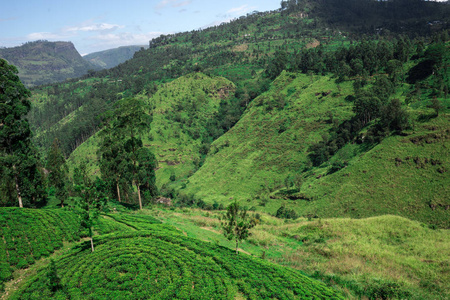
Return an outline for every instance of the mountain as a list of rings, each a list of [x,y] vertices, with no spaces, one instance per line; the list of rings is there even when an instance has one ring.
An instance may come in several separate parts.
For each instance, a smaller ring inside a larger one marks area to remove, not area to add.
[[[28,87],[58,82],[73,78],[76,78],[87,74],[89,70],[98,69],[95,65],[89,63],[84,60],[71,42],[59,42],[37,41],[27,43],[21,46],[10,48],[4,48],[0,49],[0,57],[6,59],[9,63],[14,65],[18,68],[21,81]]]
[[[125,46],[117,48],[101,51],[93,53],[83,56],[85,60],[101,68],[106,69],[112,68],[132,58],[137,51],[148,48],[148,46]]]
[[[447,30],[428,32],[416,39],[386,31],[369,37],[364,34],[371,30],[362,25],[343,33],[338,26],[346,20],[341,18],[334,30],[320,25],[341,10],[340,4],[331,1],[307,2],[270,12],[255,12],[226,24],[202,30],[163,36],[152,40],[150,48],[136,53],[133,58],[111,69],[100,71],[78,82],[36,90],[32,98],[35,107],[29,116],[37,145],[45,151],[56,137],[73,165],[88,157],[90,173],[100,175],[96,160],[97,133],[101,128],[100,115],[111,109],[118,99],[132,96],[143,98],[152,108],[153,122],[144,142],[158,157],[157,184],[164,195],[199,205],[227,204],[238,198],[254,209],[275,214],[282,204],[303,216],[334,217],[365,217],[393,214],[448,229],[450,192],[444,183],[448,177],[450,158],[444,150],[448,145],[448,98],[449,72],[447,67],[449,38]],[[395,111],[408,113],[408,126],[381,117]],[[377,102],[376,118],[362,117],[366,105],[357,99]],[[449,5],[424,2],[417,5],[431,9],[430,18],[440,15],[436,8],[446,9]],[[368,3],[364,3],[381,11],[403,4]],[[433,98],[442,105],[442,112],[435,117],[431,108]],[[411,21],[409,15],[400,15],[400,21]],[[324,8],[323,3],[332,3],[335,7]],[[347,1],[350,6],[359,6],[356,1]],[[441,24],[447,24],[448,16],[443,16]],[[375,14],[364,10],[360,14]],[[420,13],[412,8],[411,13]]]
[[[36,145],[44,158],[56,138],[67,158],[69,172],[78,184],[68,183],[70,193],[81,192],[87,199],[108,199],[108,206],[93,223],[94,243],[81,239],[88,233],[78,228],[71,210],[82,198],[68,197],[62,210],[51,187],[47,210],[0,208],[0,232],[5,242],[0,244],[0,288],[13,299],[56,298],[159,298],[216,298],[225,295],[238,299],[281,298],[285,299],[330,298],[338,294],[315,281],[303,281],[296,269],[327,284],[348,299],[445,299],[449,298],[448,264],[450,244],[450,151],[450,48],[448,3],[416,0],[377,1],[373,0],[291,0],[282,2],[280,9],[268,12],[254,12],[230,22],[202,30],[160,36],[150,41],[150,48],[135,53],[132,58],[115,67],[94,72],[72,81],[33,88],[28,118]],[[157,197],[143,194],[148,206],[137,212],[137,178],[153,183],[147,172],[131,174],[131,160],[136,145],[148,147],[154,154],[141,159],[155,161]],[[126,119],[116,109],[137,97],[152,120],[139,136],[121,140],[121,120]],[[224,239],[224,218],[231,210],[233,201],[238,203],[257,224],[245,242]],[[103,175],[97,162],[99,144],[107,157],[119,157],[117,177]],[[116,125],[115,133],[103,131],[106,121]],[[4,189],[14,190],[14,183],[1,179]],[[55,262],[30,263],[49,255]],[[211,270],[207,277],[189,276]],[[240,247],[238,256],[229,248]],[[125,283],[126,291],[119,290]]]

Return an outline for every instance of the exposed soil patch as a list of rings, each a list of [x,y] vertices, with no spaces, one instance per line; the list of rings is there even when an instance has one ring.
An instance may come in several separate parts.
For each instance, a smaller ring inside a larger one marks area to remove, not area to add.
[[[320,44],[320,42],[318,40],[314,39],[313,42],[307,44],[306,47],[307,49],[314,48],[318,47]]]

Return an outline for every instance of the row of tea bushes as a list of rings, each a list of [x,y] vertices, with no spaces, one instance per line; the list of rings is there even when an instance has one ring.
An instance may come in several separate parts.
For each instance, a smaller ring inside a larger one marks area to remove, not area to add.
[[[12,299],[163,299],[235,299],[240,297],[250,299],[341,299],[340,295],[322,283],[306,276],[295,270],[283,268],[265,261],[241,254],[237,256],[233,250],[186,237],[163,225],[149,225],[150,230],[138,230],[99,236],[94,239],[96,247],[94,252],[90,252],[90,243],[84,242],[56,262],[57,275],[61,278],[61,287],[56,291],[52,291],[49,284],[48,267],[41,269],[36,276],[30,279],[24,287],[13,295]]]

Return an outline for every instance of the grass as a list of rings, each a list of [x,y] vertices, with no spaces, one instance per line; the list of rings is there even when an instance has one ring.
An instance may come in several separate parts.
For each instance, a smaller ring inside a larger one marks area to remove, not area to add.
[[[380,144],[372,145],[349,143],[334,155],[329,161],[318,167],[312,167],[307,157],[309,147],[327,136],[332,126],[329,116],[340,123],[352,116],[352,103],[344,99],[353,92],[349,81],[337,85],[331,77],[284,73],[272,83],[271,89],[254,100],[236,125],[213,143],[203,166],[189,178],[185,188],[179,191],[210,203],[216,202],[226,204],[237,199],[245,202],[248,207],[254,207],[259,211],[274,213],[283,204],[305,217],[311,215],[324,218],[335,217],[346,217],[361,218],[389,214],[399,215],[442,228],[450,228],[450,220],[450,191],[448,185],[450,165],[450,156],[448,150],[450,143],[448,127],[450,115],[444,110],[436,119],[431,109],[426,108],[410,110],[411,128],[401,136],[391,136],[384,139]],[[347,162],[347,167],[330,174],[332,163]],[[290,199],[280,196],[279,191],[297,190]],[[422,122],[423,116],[430,116],[426,122]],[[402,97],[406,93],[401,92],[397,96]]]
[[[389,215],[362,219],[314,219],[310,221],[302,218],[292,221],[284,221],[261,213],[261,223],[252,230],[253,235],[240,246],[243,252],[275,262],[281,265],[302,270],[307,274],[321,279],[338,286],[348,298],[365,298],[446,299],[449,295],[449,284],[447,280],[450,261],[450,236],[448,230],[433,230],[420,223],[396,216]],[[232,243],[228,244],[221,233],[219,217],[224,213],[220,211],[214,212],[186,209],[164,210],[156,209],[149,212],[166,223],[177,227],[187,235],[232,248]]]

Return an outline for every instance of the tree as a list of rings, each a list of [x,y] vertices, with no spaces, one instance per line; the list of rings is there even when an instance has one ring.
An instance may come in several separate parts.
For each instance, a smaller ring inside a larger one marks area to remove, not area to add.
[[[97,177],[94,182],[87,176],[86,162],[82,162],[79,166],[74,169],[74,178],[75,190],[78,197],[78,201],[76,205],[75,212],[79,215],[81,227],[87,228],[91,243],[91,251],[94,252],[93,233],[93,224],[98,218],[101,210],[103,210],[107,203],[107,199],[105,192],[107,188],[105,182]]]
[[[248,238],[252,234],[248,231],[256,225],[256,220],[248,215],[246,209],[241,208],[237,201],[236,201],[228,206],[227,211],[222,223],[222,227],[224,231],[224,236],[229,240],[235,240],[236,244],[236,256],[238,253],[238,248],[239,242]]]
[[[408,114],[406,110],[402,107],[400,101],[397,99],[392,99],[388,104],[383,107],[381,116],[380,121],[380,126],[384,128],[384,129],[388,129],[392,131],[400,132],[407,128],[409,124],[408,119]]]
[[[58,139],[55,139],[48,153],[47,157],[47,161],[46,168],[48,172],[48,180],[49,186],[55,188],[55,195],[60,201],[61,207],[64,207],[64,201],[68,194],[67,189],[68,175],[68,170],[64,156],[60,148]]]
[[[106,178],[114,173],[118,195],[120,198],[119,185],[119,181],[122,179],[135,185],[137,191],[140,210],[143,206],[141,189],[145,190],[147,195],[151,197],[156,194],[155,175],[154,170],[156,166],[156,160],[153,154],[148,149],[143,146],[141,135],[146,131],[150,130],[151,117],[147,112],[147,108],[145,104],[142,100],[135,98],[128,98],[118,102],[114,111],[109,114],[104,138],[100,148],[101,166],[102,173]],[[109,162],[108,159],[113,159],[115,163]],[[111,174],[107,173],[111,170]]]
[[[13,205],[16,198],[20,207],[29,206],[41,206],[46,204],[45,186],[40,166],[40,160],[36,150],[31,141],[32,134],[27,121],[24,117],[30,110],[30,101],[26,98],[30,97],[30,93],[20,81],[17,75],[18,71],[14,66],[10,65],[4,60],[0,58],[0,199],[3,205]]]
[[[129,162],[121,139],[115,136],[113,130],[107,124],[100,134],[101,139],[98,152],[100,169],[102,175],[102,179],[111,184],[115,190],[118,202],[121,202],[121,186],[126,185],[128,180],[127,167]]]
[[[353,112],[355,112],[356,116],[361,122],[363,126],[364,126],[371,121],[379,116],[381,107],[382,107],[382,103],[380,99],[372,94],[367,92],[363,92],[356,96],[353,108]]]

